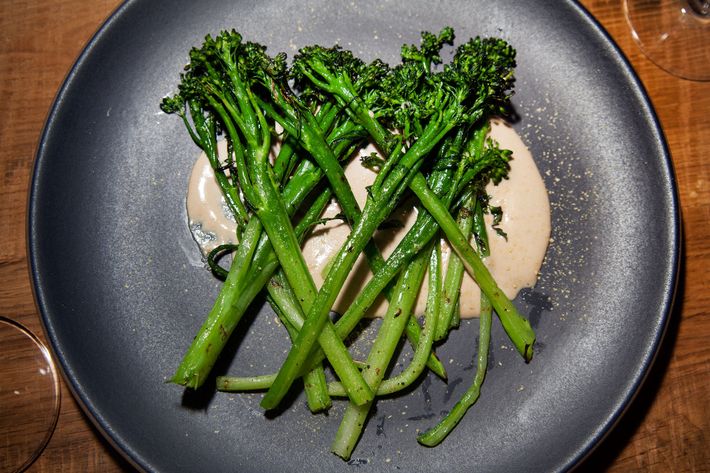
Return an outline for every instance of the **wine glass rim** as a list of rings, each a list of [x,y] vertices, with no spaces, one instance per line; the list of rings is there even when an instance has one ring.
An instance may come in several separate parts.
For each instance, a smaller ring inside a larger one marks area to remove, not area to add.
[[[665,43],[669,37],[687,33],[698,34],[706,34],[710,29],[710,16],[699,13],[690,0],[674,0],[660,3],[655,7],[667,13],[671,7],[676,16],[677,25],[662,34],[650,35],[639,26],[636,13],[638,8],[642,9],[647,5],[635,0],[623,0],[622,5],[623,16],[630,30],[632,38],[644,55],[659,68],[672,75],[682,79],[700,82],[710,81],[710,73],[706,71],[684,68],[661,55],[656,47],[659,43],[655,44],[647,40],[654,38],[658,41]],[[710,2],[704,1],[707,5]]]
[[[17,473],[24,471],[39,457],[44,450],[52,436],[56,427],[59,416],[61,401],[61,389],[58,371],[55,361],[50,351],[44,342],[33,332],[28,328],[19,322],[6,316],[0,315],[0,326],[4,325],[13,328],[28,338],[37,348],[48,365],[49,371],[52,377],[53,402],[50,421],[44,436],[40,442],[22,464],[17,467],[14,471]]]

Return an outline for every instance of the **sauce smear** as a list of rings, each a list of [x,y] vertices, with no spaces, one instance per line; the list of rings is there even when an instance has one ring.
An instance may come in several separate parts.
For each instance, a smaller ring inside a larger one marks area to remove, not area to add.
[[[512,127],[496,119],[492,124],[490,136],[503,148],[513,151],[509,178],[496,185],[489,184],[490,205],[502,207],[504,217],[498,226],[507,234],[507,239],[500,236],[491,228],[492,217],[486,216],[491,254],[484,262],[503,291],[512,300],[523,287],[532,287],[535,283],[548,245],[550,234],[550,206],[544,183],[530,152]],[[224,201],[207,158],[203,153],[196,161],[188,184],[187,209],[190,228],[203,254],[224,243],[235,243],[235,222]],[[303,254],[316,285],[320,287],[327,271],[328,264],[346,240],[350,230],[348,224],[338,221],[331,221],[315,228],[303,245]],[[378,231],[374,239],[386,259],[416,220],[415,198],[399,206],[390,219],[403,223],[401,227]],[[361,254],[333,308],[336,312],[343,313],[371,277],[366,259]],[[358,159],[354,159],[344,170],[361,209],[365,203],[367,186],[374,181],[376,173],[362,166]],[[471,277],[465,273],[461,289],[460,306],[461,318],[477,317],[480,309],[480,290]],[[380,298],[369,311],[369,316],[383,316],[387,306],[384,298]],[[419,295],[414,314],[421,315],[425,311],[426,282]],[[323,216],[333,217],[341,212],[337,202],[331,201]],[[442,246],[444,269],[451,254],[450,246],[444,242]],[[226,153],[226,143],[221,142],[219,151],[222,156]],[[369,154],[374,148],[365,150],[360,154]]]

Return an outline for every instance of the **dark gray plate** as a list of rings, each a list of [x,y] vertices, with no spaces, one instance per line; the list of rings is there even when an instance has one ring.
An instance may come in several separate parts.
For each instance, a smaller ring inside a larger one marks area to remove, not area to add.
[[[143,469],[162,471],[334,471],[347,466],[328,451],[343,405],[326,416],[310,416],[299,396],[277,417],[267,419],[258,407],[260,396],[215,394],[208,389],[191,396],[163,381],[172,373],[217,292],[218,284],[200,265],[185,222],[184,197],[187,177],[196,152],[177,118],[160,113],[159,99],[174,90],[189,47],[199,43],[206,33],[232,27],[277,51],[315,42],[340,44],[368,57],[395,62],[401,42],[417,42],[420,30],[454,26],[459,38],[497,34],[510,40],[520,53],[515,105],[521,118],[516,126],[534,153],[550,191],[554,232],[539,284],[515,301],[534,323],[539,339],[534,360],[526,365],[514,353],[501,330],[495,329],[490,372],[479,403],[440,448],[426,450],[415,442],[416,431],[432,426],[469,384],[477,323],[466,323],[440,352],[450,373],[449,385],[429,377],[404,396],[379,403],[351,463],[366,471],[551,471],[568,469],[586,455],[616,421],[643,380],[661,340],[674,291],[679,248],[679,216],[668,153],[653,110],[632,69],[598,24],[574,1],[439,1],[299,2],[263,1],[155,2],[136,0],[123,5],[94,37],[70,73],[51,111],[37,156],[29,207],[29,250],[37,300],[49,339],[71,388],[90,416],[129,460]],[[276,369],[287,343],[266,309],[230,348],[217,372],[262,373]]]

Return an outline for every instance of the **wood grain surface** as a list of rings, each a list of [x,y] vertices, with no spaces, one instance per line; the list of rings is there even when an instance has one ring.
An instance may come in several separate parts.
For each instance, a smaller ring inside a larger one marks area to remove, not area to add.
[[[630,60],[648,91],[668,140],[677,177],[683,220],[684,244],[679,292],[666,337],[656,362],[638,396],[618,425],[578,471],[588,472],[607,471],[695,472],[710,471],[710,343],[710,150],[710,82],[701,83],[678,79],[659,69],[642,54],[633,40],[624,19],[620,0],[583,0],[584,4],[609,32]],[[3,0],[0,4],[0,175],[0,315],[12,317],[43,337],[33,298],[27,264],[25,227],[27,194],[32,165],[41,129],[56,91],[82,48],[103,21],[120,3],[116,0]],[[61,412],[56,429],[45,451],[29,470],[33,472],[108,472],[131,471],[131,467],[113,449],[82,412],[62,381]]]

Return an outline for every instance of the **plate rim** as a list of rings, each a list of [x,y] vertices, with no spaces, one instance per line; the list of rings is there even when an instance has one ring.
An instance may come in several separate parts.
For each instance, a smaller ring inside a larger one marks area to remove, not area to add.
[[[663,164],[668,178],[666,191],[670,191],[668,195],[672,209],[670,234],[672,235],[671,273],[666,283],[667,290],[664,294],[663,307],[663,316],[654,333],[653,341],[646,351],[642,364],[638,367],[635,380],[621,401],[616,405],[613,413],[601,424],[591,442],[585,448],[578,451],[572,463],[567,466],[566,470],[571,471],[582,465],[590,457],[622,420],[645,384],[658,356],[668,330],[669,322],[674,310],[678,292],[682,255],[682,223],[677,180],[668,143],[657,113],[646,88],[626,55],[618,44],[598,20],[577,0],[569,1],[594,28],[612,49],[617,60],[621,61],[624,75],[631,80],[642,100],[645,114],[650,118],[649,123],[652,127],[655,138],[662,151],[659,162]]]

